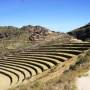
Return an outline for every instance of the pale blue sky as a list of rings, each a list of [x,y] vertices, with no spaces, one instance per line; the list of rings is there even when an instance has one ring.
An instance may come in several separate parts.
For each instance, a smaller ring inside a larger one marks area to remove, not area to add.
[[[41,25],[46,27],[52,30],[60,31],[62,32],[66,32],[70,30],[74,29],[80,26],[87,24],[89,21],[90,23],[90,0],[0,0],[0,23],[1,27],[3,25],[11,25],[21,27],[19,26],[28,25]]]

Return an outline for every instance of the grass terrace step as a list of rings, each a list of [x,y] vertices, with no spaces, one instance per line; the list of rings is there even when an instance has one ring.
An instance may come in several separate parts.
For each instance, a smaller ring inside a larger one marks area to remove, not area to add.
[[[47,60],[47,61],[40,60],[36,59],[24,58],[19,58],[18,61],[25,61],[32,62],[36,62],[46,65],[48,68],[47,69],[52,67],[56,65],[51,62]]]
[[[44,60],[48,60],[55,64],[56,65],[61,63],[65,61],[61,59],[52,58],[48,57],[30,57],[31,59],[35,59]]]
[[[56,47],[44,47],[39,49],[39,50],[46,49],[61,49],[72,48],[72,49],[75,48],[75,49],[82,48],[86,48],[86,49],[90,48],[90,47],[78,47],[70,46],[72,47],[65,46],[63,47],[60,46]]]
[[[44,58],[49,59],[47,58],[56,60],[61,61],[59,63],[63,62],[69,59],[66,58],[57,56],[49,56],[45,57],[47,56],[43,56],[39,57],[41,56],[35,57],[32,56],[31,58],[35,58],[42,59]]]
[[[25,77],[24,74],[20,71],[16,70],[16,69],[5,66],[2,66],[0,63],[0,69],[6,70],[10,72],[14,72],[14,74],[15,74],[19,77],[18,84],[15,85],[17,85],[21,84],[24,79],[25,81]]]
[[[77,55],[65,53],[41,53],[37,54],[39,53],[35,53],[33,54],[27,54],[20,56],[20,58],[24,57],[29,58],[32,56],[35,57],[42,56],[40,57],[44,56],[48,57],[49,54],[49,56],[62,57],[60,58],[64,57],[68,59],[72,58],[73,57]]]
[[[56,44],[46,45],[44,46],[49,46],[60,45],[90,45],[90,42],[85,43],[85,42],[80,43],[82,42],[78,43],[70,43],[60,44]]]
[[[20,57],[16,59],[12,57],[12,58],[7,59],[6,61],[18,61],[16,60],[20,61],[24,61],[35,62],[46,65],[48,68],[47,69],[53,66],[55,65],[49,61],[50,62],[46,61],[34,59],[31,59],[27,57],[25,58],[20,58]]]
[[[19,57],[26,57],[27,58],[31,56],[35,56],[35,57],[37,56],[50,55],[56,56],[54,55],[58,56],[62,56],[68,58],[68,59],[75,56],[74,54],[62,53],[64,52],[60,53],[56,53],[52,52],[51,53],[49,52],[45,53],[47,52],[43,53],[32,53],[28,54],[30,53],[26,54],[22,54],[18,56],[14,57],[16,56],[7,56],[7,59],[15,59],[16,58],[17,59]]]
[[[18,60],[22,59],[26,60],[24,59],[29,59],[33,57],[38,58],[36,57],[41,57],[40,60],[42,57],[48,59],[53,59],[51,58],[56,59],[63,59],[65,62],[68,58],[61,56],[48,55],[44,55],[40,56],[42,55],[38,55],[36,56],[22,56],[18,57],[15,61]],[[16,59],[14,58],[9,59],[11,58],[7,59],[10,60],[12,60],[13,62],[13,59]]]
[[[55,57],[63,59],[67,60],[65,59],[69,59],[73,56],[71,56],[63,54],[31,54],[29,55],[25,56],[27,55],[23,56],[25,55],[19,57],[28,57],[26,58],[31,57],[39,57],[37,56],[42,57],[43,56],[52,58]],[[74,54],[74,56],[75,56],[75,55]]]
[[[44,56],[52,58],[57,58],[66,60],[71,58],[73,56],[76,56],[71,54],[72,56],[68,56],[71,55],[66,53],[67,54],[62,53],[64,54],[60,53],[62,54],[58,53],[60,54],[41,54],[43,55],[39,54],[32,54],[26,55],[22,55],[18,57],[17,58],[15,57],[10,57],[7,59],[12,60],[16,58],[16,59],[16,60],[20,58],[26,60],[26,59],[30,59],[32,57],[39,57],[37,56],[41,57]]]
[[[48,60],[36,59],[24,58],[18,58],[18,61],[25,61],[32,62],[36,62],[46,65],[48,68],[47,69],[52,67],[56,65],[54,64],[50,61]],[[10,60],[9,59],[9,61],[10,61]]]
[[[71,54],[78,55],[84,51],[76,50],[60,50],[60,53],[63,53],[61,52]]]
[[[65,44],[57,45],[59,44],[55,45],[47,46],[43,46],[40,48],[52,47],[90,47],[90,44]]]
[[[62,49],[64,50],[41,50],[39,51],[40,50],[36,51],[29,52],[31,51],[25,52],[20,53],[20,55],[22,55],[25,54],[23,55],[28,54],[36,54],[40,53],[38,54],[45,53],[63,53],[61,52],[66,53],[73,54],[77,55],[83,52],[84,51],[78,50],[68,50]]]
[[[20,73],[21,71],[24,75],[26,79],[31,77],[32,75],[30,71],[25,68],[18,66],[7,64],[3,64],[3,66],[5,66],[19,70],[20,70]]]
[[[90,42],[81,42],[79,43],[67,43],[70,44],[90,44]]]
[[[0,64],[5,65],[6,65],[14,67],[19,67],[19,68],[27,70],[30,74],[32,76],[36,75],[37,74],[37,70],[36,69],[32,67],[31,69],[31,67],[27,67],[25,64],[25,66],[21,64],[21,66],[19,63],[19,65],[15,63],[16,64],[11,63],[13,64],[6,62],[8,63],[3,63],[3,62]]]
[[[56,52],[44,52],[46,53],[42,52],[44,53],[29,53],[25,54],[27,53],[23,54],[20,54],[20,56],[23,55],[24,56],[28,56],[33,55],[31,56],[43,55],[43,54],[46,55],[57,55],[55,56],[59,55],[57,56],[61,55],[59,56],[65,56],[69,58],[72,57],[77,56],[74,54],[65,53],[61,52],[62,53]]]
[[[4,69],[0,67],[0,72],[2,72],[9,76],[11,76],[12,82],[10,86],[10,87],[15,86],[18,84],[19,78],[19,77],[16,73],[6,69]]]
[[[25,56],[21,56],[17,58],[27,58],[27,59],[30,59],[31,57],[43,57],[44,56],[44,57],[48,57],[48,58],[54,58],[54,57],[57,57],[58,58],[58,57],[62,59],[65,59],[66,60],[66,57],[68,59],[72,58],[72,57],[76,55],[70,56],[69,55],[63,55],[63,54],[41,54],[41,55],[40,54],[25,55]],[[41,55],[43,55],[41,56]],[[12,57],[13,58],[13,57]]]
[[[50,62],[39,60],[31,60],[31,59],[27,57],[23,58],[25,57],[21,58],[23,57],[19,58],[21,57],[11,57],[10,55],[9,59],[8,57],[6,61],[15,61],[19,60],[17,61],[22,60],[32,62],[43,64],[50,68],[49,64],[53,66],[54,65]],[[48,63],[48,64],[47,65],[47,63]],[[47,69],[48,69],[48,68],[47,67]]]
[[[29,61],[30,60],[34,60],[33,59],[39,60],[46,61],[53,63],[55,65],[56,65],[62,62],[59,60],[47,57],[40,57],[42,58],[38,57],[30,57]],[[19,58],[20,59],[18,60],[23,59],[25,60],[26,58]],[[27,59],[28,59],[29,58],[27,58]]]
[[[81,50],[74,50],[62,49],[55,49],[57,50],[53,49],[50,50],[46,49],[38,49],[40,50],[36,50],[30,51],[22,52],[23,54],[27,53],[40,52],[54,52],[67,51],[83,51]],[[21,54],[21,53],[20,52],[20,54]]]
[[[41,68],[43,70],[47,70],[48,68],[47,64],[46,66],[45,63],[43,63],[32,61],[27,61],[23,59],[24,60],[15,60],[15,62],[24,63],[26,64],[27,63],[31,65],[37,66]],[[10,62],[8,61],[13,62],[13,60],[7,60],[8,62]]]
[[[44,49],[46,50],[49,49],[47,50],[52,49],[64,49],[75,50],[73,49],[78,50],[86,50],[90,48],[90,47],[45,47],[39,50],[44,50]]]
[[[36,56],[21,56],[18,58],[23,58],[21,59],[28,58],[36,58],[43,59],[41,58],[51,59],[55,59],[59,60],[64,61],[68,60],[68,58],[61,56],[49,55],[37,55],[39,56],[34,57]]]
[[[3,72],[3,71],[0,71],[0,90],[4,89],[3,90],[9,88],[11,85],[12,84],[12,81],[13,79],[12,79],[12,76],[10,74],[6,73],[5,71]],[[6,81],[8,81],[6,82]],[[9,82],[7,83],[7,82]]]
[[[46,53],[38,54],[40,53],[36,54],[38,53],[34,54],[26,54],[23,56],[32,56],[45,55],[51,55],[62,56],[68,58],[70,58],[75,56],[77,55],[65,53]]]
[[[3,62],[5,61],[0,61],[0,63],[4,63],[3,64],[9,63],[15,65],[22,65],[24,68],[24,66],[31,70],[32,68],[34,72],[32,73],[35,75],[41,73],[42,73],[43,69],[41,66],[34,63],[35,64],[31,63],[19,61],[18,62],[8,61]]]
[[[62,53],[50,54],[51,55],[62,56],[68,58],[68,59],[76,56],[75,54],[63,53],[62,51]]]
[[[7,65],[3,64],[4,65],[0,64],[1,67],[4,67],[13,69],[22,73],[24,77],[23,81],[24,80],[27,78],[30,78],[31,77],[31,73],[30,73],[24,69],[23,69],[19,67]]]
[[[51,64],[58,65],[56,64],[61,63],[61,61],[47,57],[45,58],[27,58],[29,57],[23,58],[18,58],[16,59],[12,57],[13,58],[9,58],[9,59],[5,61],[11,61],[22,60],[26,61],[27,60],[33,60],[33,59],[37,61],[39,60],[42,61],[47,61],[49,63],[53,63]]]
[[[60,61],[53,59],[51,59],[47,58],[49,59],[45,58],[41,58],[43,59],[38,58],[34,58],[28,59],[29,58],[23,60],[29,60],[38,61],[42,61],[48,63],[48,66],[49,64],[51,68],[53,65],[58,65],[56,64],[60,63]],[[22,58],[18,59],[20,60],[24,59]]]

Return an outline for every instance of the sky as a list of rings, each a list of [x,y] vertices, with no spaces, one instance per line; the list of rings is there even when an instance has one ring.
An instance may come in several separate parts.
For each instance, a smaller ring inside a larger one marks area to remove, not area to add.
[[[0,26],[15,26],[20,27],[24,25],[40,25],[50,29],[54,31],[67,32],[71,30],[75,29],[86,24],[90,22],[90,0],[0,0]]]

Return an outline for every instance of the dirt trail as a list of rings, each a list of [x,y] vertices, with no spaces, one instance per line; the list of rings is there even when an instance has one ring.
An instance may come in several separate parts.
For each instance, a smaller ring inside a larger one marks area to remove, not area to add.
[[[87,75],[88,76],[84,76],[80,78],[77,78],[77,82],[76,80],[78,90],[90,90],[90,70]]]

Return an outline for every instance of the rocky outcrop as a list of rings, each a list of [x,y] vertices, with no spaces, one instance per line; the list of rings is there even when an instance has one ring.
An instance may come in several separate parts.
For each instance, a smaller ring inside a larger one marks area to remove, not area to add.
[[[48,35],[49,29],[39,26],[35,26],[27,25],[29,26],[25,26],[21,27],[21,29],[24,33],[25,32],[29,33],[29,40],[34,41],[35,40],[39,40],[37,39],[44,38],[42,39],[46,38],[44,37]]]

